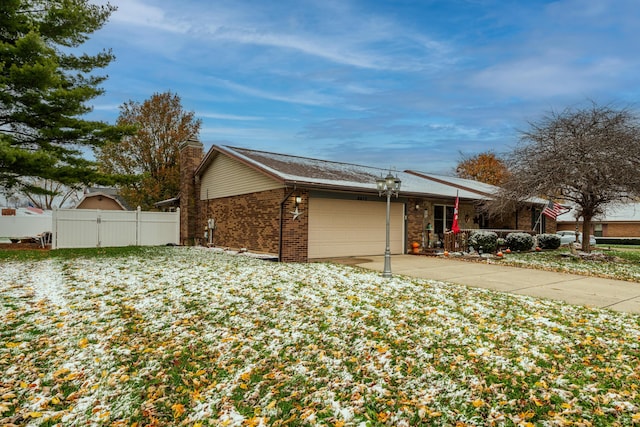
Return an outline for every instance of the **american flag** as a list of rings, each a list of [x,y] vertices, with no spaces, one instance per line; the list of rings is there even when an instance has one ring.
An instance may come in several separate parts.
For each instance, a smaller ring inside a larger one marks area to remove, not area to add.
[[[567,212],[567,209],[561,206],[561,205],[550,200],[547,206],[543,209],[542,214],[550,218],[556,219],[558,215]]]

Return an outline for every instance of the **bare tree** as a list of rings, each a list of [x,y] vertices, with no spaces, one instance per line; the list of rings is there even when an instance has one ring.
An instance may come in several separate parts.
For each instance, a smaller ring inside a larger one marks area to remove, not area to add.
[[[43,209],[50,210],[56,207],[61,208],[78,202],[82,192],[82,187],[79,185],[74,185],[68,186],[52,180],[30,177],[23,180],[25,186],[18,192],[22,195],[34,206]]]
[[[627,108],[617,109],[607,106],[601,106],[591,103],[590,107],[579,109],[567,109],[561,112],[550,112],[539,121],[530,123],[530,129],[521,133],[520,144],[506,157],[511,176],[503,185],[497,199],[504,201],[521,201],[535,197],[566,201],[577,208],[576,216],[583,218],[583,229],[582,250],[590,252],[589,237],[593,216],[603,213],[608,203],[631,201],[640,194],[640,123],[637,116]],[[506,206],[509,202],[495,204]]]

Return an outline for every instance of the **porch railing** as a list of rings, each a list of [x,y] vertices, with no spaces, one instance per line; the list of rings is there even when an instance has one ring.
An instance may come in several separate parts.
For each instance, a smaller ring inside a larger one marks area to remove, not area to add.
[[[443,242],[444,250],[450,252],[469,252],[469,245],[468,243],[470,234],[475,231],[479,231],[475,229],[464,229],[455,235],[453,232],[445,232]],[[510,233],[518,232],[531,234],[533,235],[538,234],[534,231],[526,230],[500,229],[482,229],[481,231],[488,231],[496,233],[499,238],[505,238]]]

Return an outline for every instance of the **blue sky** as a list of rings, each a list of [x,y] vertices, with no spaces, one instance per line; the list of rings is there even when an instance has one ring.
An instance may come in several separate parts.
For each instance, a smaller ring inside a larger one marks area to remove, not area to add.
[[[111,0],[119,9],[83,47],[88,52],[110,47],[117,58],[106,70],[105,95],[93,101],[92,118],[115,123],[120,105],[129,100],[142,102],[154,93],[172,91],[181,97],[184,108],[203,120],[200,138],[207,150],[214,143],[382,167],[451,173],[462,154],[468,156],[489,150],[502,153],[516,145],[520,131],[549,111],[584,105],[589,101],[635,108],[640,94],[640,2],[636,0],[443,0],[439,1],[289,0]]]

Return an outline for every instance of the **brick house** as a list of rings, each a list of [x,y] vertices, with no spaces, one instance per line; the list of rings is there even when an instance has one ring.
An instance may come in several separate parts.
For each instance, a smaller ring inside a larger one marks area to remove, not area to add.
[[[612,205],[608,207],[605,214],[595,217],[592,221],[591,230],[591,234],[597,237],[608,238],[606,237],[619,238],[640,237],[640,203],[626,203],[624,204]],[[558,222],[557,226],[558,230],[576,230],[576,226],[581,233],[582,229],[582,221],[576,222],[575,214],[575,210],[570,211],[557,217]]]
[[[384,169],[225,146],[214,146],[204,155],[202,143],[191,139],[181,145],[181,189],[179,199],[181,218],[181,240],[183,244],[207,244],[224,247],[245,248],[251,251],[272,254],[282,261],[305,262],[311,259],[382,254],[385,247],[386,198],[378,195],[375,180],[390,171]],[[479,182],[410,171],[394,173],[402,182],[399,197],[391,200],[390,241],[391,253],[405,253],[414,240],[425,247],[435,243],[451,225],[456,194],[460,199],[459,215],[460,227],[464,229],[490,228],[531,229],[536,212],[528,208],[497,220],[486,218],[481,212],[481,205],[496,188]],[[556,223],[545,226],[554,228]]]

